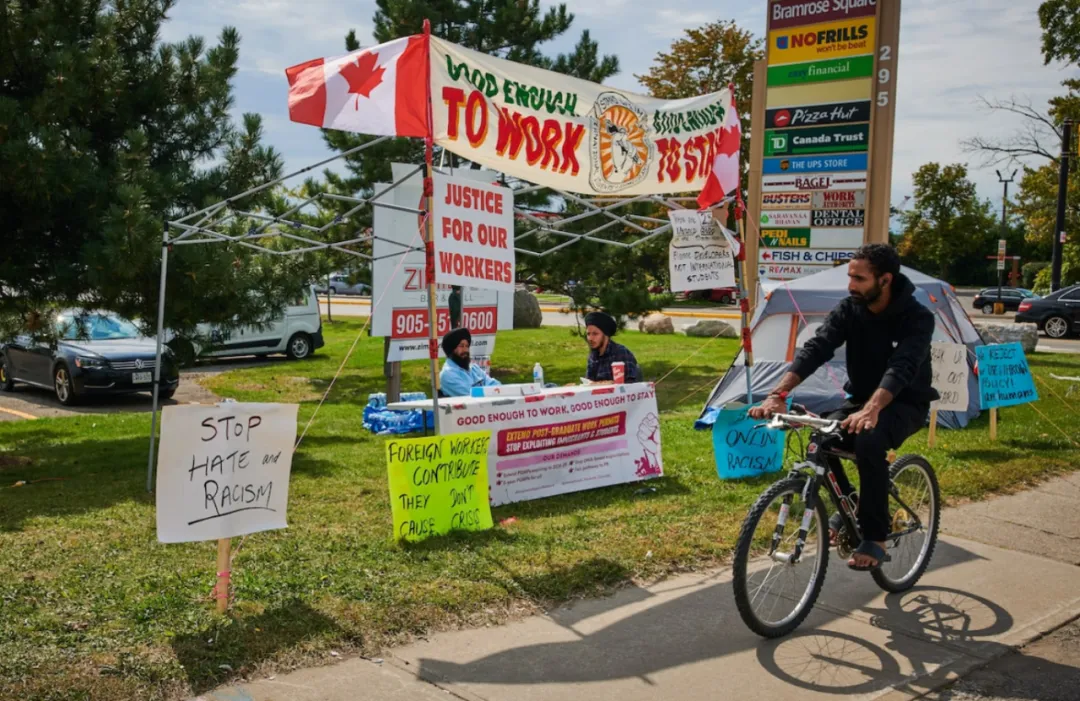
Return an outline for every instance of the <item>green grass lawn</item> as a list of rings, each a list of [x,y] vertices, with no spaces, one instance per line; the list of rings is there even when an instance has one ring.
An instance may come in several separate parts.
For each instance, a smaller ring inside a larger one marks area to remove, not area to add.
[[[368,393],[382,391],[381,339],[362,338],[293,460],[288,529],[244,538],[234,561],[234,606],[228,618],[214,615],[210,593],[214,583],[215,543],[157,544],[153,500],[145,491],[148,415],[90,415],[74,418],[0,423],[0,698],[95,699],[172,698],[202,692],[234,677],[331,660],[330,651],[371,653],[414,634],[439,628],[494,622],[556,602],[601,592],[625,582],[718,563],[728,556],[745,510],[769,480],[722,482],[716,479],[709,434],[692,431],[692,421],[735,350],[735,341],[626,334],[623,340],[638,356],[648,379],[658,380],[693,352],[701,351],[659,384],[665,476],[648,484],[657,491],[638,495],[639,485],[625,485],[496,508],[494,521],[517,520],[484,533],[454,535],[407,547],[393,542],[382,438],[369,435],[360,424]],[[989,443],[986,416],[964,432],[940,432],[938,448],[929,452],[947,499],[976,498],[1080,466],[1080,450],[1027,406],[1002,411],[999,442]],[[326,325],[327,347],[308,363],[272,362],[214,377],[207,384],[220,395],[246,401],[301,402],[300,423],[306,423],[361,327],[353,320]],[[585,344],[565,328],[501,333],[492,371],[503,380],[527,381],[535,361],[543,363],[548,381],[573,382],[585,369]],[[1040,408],[1073,438],[1080,441],[1079,410],[1053,397],[1040,382]],[[1036,355],[1030,364],[1064,398],[1066,385],[1049,379],[1049,373],[1080,375],[1080,357]],[[428,390],[425,362],[405,364],[404,389]],[[926,432],[911,439],[907,449],[925,451]]]

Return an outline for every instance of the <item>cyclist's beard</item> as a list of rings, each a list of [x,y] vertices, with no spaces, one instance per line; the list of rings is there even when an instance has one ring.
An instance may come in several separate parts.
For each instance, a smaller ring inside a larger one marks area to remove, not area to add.
[[[462,354],[455,353],[451,355],[451,360],[461,368],[466,370],[470,369],[471,359],[470,353],[467,352]]]
[[[882,294],[883,288],[879,280],[875,280],[875,286],[864,294],[857,292],[851,292],[851,295],[856,302],[865,306],[869,306],[878,300]]]

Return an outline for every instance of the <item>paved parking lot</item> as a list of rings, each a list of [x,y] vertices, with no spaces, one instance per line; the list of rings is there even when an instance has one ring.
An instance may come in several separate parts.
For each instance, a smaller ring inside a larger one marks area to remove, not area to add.
[[[14,392],[0,392],[0,421],[11,421],[92,414],[123,413],[149,413],[152,408],[151,393],[87,399],[78,406],[66,407],[60,404],[53,393],[25,385],[17,385]],[[177,392],[172,399],[163,401],[161,405],[170,405],[192,403],[214,403],[218,398],[199,384],[200,379],[226,371],[288,361],[283,356],[257,359],[250,357],[218,361],[182,371],[180,384]]]

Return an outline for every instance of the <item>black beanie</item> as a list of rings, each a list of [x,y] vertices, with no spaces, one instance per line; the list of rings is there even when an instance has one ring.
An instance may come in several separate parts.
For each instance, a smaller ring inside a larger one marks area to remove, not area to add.
[[[613,317],[603,312],[595,311],[587,314],[584,319],[586,326],[595,326],[606,336],[611,337],[615,335],[617,331],[617,323]]]

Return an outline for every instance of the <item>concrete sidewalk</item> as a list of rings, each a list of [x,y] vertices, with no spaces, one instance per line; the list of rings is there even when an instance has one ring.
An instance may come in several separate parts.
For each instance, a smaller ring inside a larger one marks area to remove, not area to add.
[[[728,569],[673,578],[647,588],[629,587],[608,598],[590,600],[496,628],[443,633],[386,654],[381,662],[358,659],[220,689],[200,697],[209,701],[353,701],[383,699],[423,701],[456,697],[473,701],[560,701],[567,698],[626,701],[669,699],[883,698],[889,701],[916,698],[978,668],[1080,615],[1080,508],[1080,473],[1053,480],[1029,492],[947,510],[933,565],[917,587],[903,594],[886,596],[867,575],[849,571],[834,555],[830,560],[825,587],[812,615],[794,635],[775,641],[764,641],[748,631],[736,612]]]

